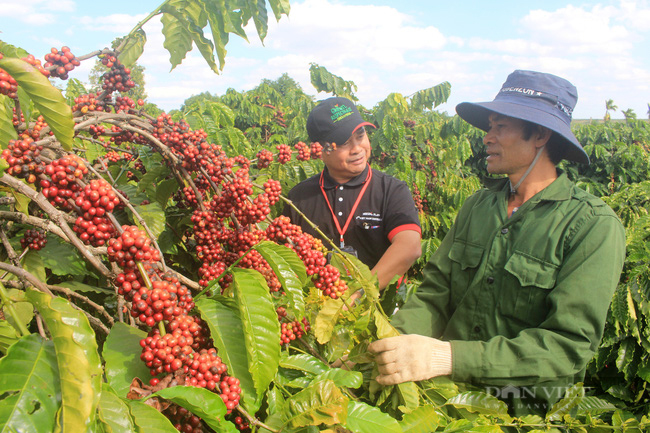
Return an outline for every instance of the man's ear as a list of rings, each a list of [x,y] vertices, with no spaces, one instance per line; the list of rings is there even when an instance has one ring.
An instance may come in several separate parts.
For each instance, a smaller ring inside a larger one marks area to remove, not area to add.
[[[537,131],[536,131],[534,136],[537,142],[537,146],[535,147],[539,147],[545,145],[549,140],[553,132],[548,128],[538,125]]]

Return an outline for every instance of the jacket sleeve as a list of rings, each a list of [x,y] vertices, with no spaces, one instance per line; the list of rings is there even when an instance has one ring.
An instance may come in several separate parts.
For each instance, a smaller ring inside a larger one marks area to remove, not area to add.
[[[452,380],[482,384],[512,384],[525,385],[562,376],[581,379],[586,365],[596,351],[601,339],[610,302],[618,282],[625,257],[625,236],[623,226],[613,213],[596,209],[595,213],[573,229],[575,233],[570,234],[569,246],[557,274],[556,283],[547,297],[549,312],[539,327],[525,329],[512,338],[496,336],[486,341],[451,341],[453,360]]]
[[[391,319],[391,323],[403,334],[418,334],[433,337],[440,337],[447,323],[449,315],[448,311],[450,295],[451,262],[449,258],[449,251],[453,242],[454,234],[454,226],[452,226],[440,245],[424,268],[423,275],[423,281],[417,290]]]

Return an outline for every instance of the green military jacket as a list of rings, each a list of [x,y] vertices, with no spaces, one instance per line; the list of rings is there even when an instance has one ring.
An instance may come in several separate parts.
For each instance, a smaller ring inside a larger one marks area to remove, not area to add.
[[[423,282],[417,291],[393,317],[392,322],[401,332],[419,334],[451,341],[453,365],[452,380],[477,385],[508,402],[514,414],[543,413],[574,383],[583,379],[586,365],[598,347],[603,331],[609,304],[619,279],[625,256],[625,238],[623,226],[613,211],[601,200],[576,187],[560,170],[559,176],[553,183],[526,202],[510,217],[506,214],[509,188],[507,179],[500,179],[468,198],[459,212],[455,223],[425,268]]]

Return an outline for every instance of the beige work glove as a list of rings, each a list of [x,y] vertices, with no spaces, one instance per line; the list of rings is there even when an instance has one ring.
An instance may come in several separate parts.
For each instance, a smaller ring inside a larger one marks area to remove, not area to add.
[[[436,339],[419,335],[409,334],[377,340],[369,345],[368,350],[376,355],[376,362],[380,373],[376,378],[377,382],[383,385],[393,385],[405,382],[425,380],[434,377],[452,374],[452,356],[450,343]]]

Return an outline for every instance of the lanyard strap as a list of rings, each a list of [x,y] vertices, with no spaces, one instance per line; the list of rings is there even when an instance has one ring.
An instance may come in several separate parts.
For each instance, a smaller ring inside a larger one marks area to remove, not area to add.
[[[340,247],[343,248],[344,246],[344,235],[353,217],[354,213],[364,194],[369,184],[372,177],[372,170],[368,165],[368,173],[363,186],[355,202],[347,219],[343,228],[341,228],[337,218],[330,203],[324,188],[323,172],[321,172],[319,183],[321,190],[332,216],[337,230],[340,236]]]

